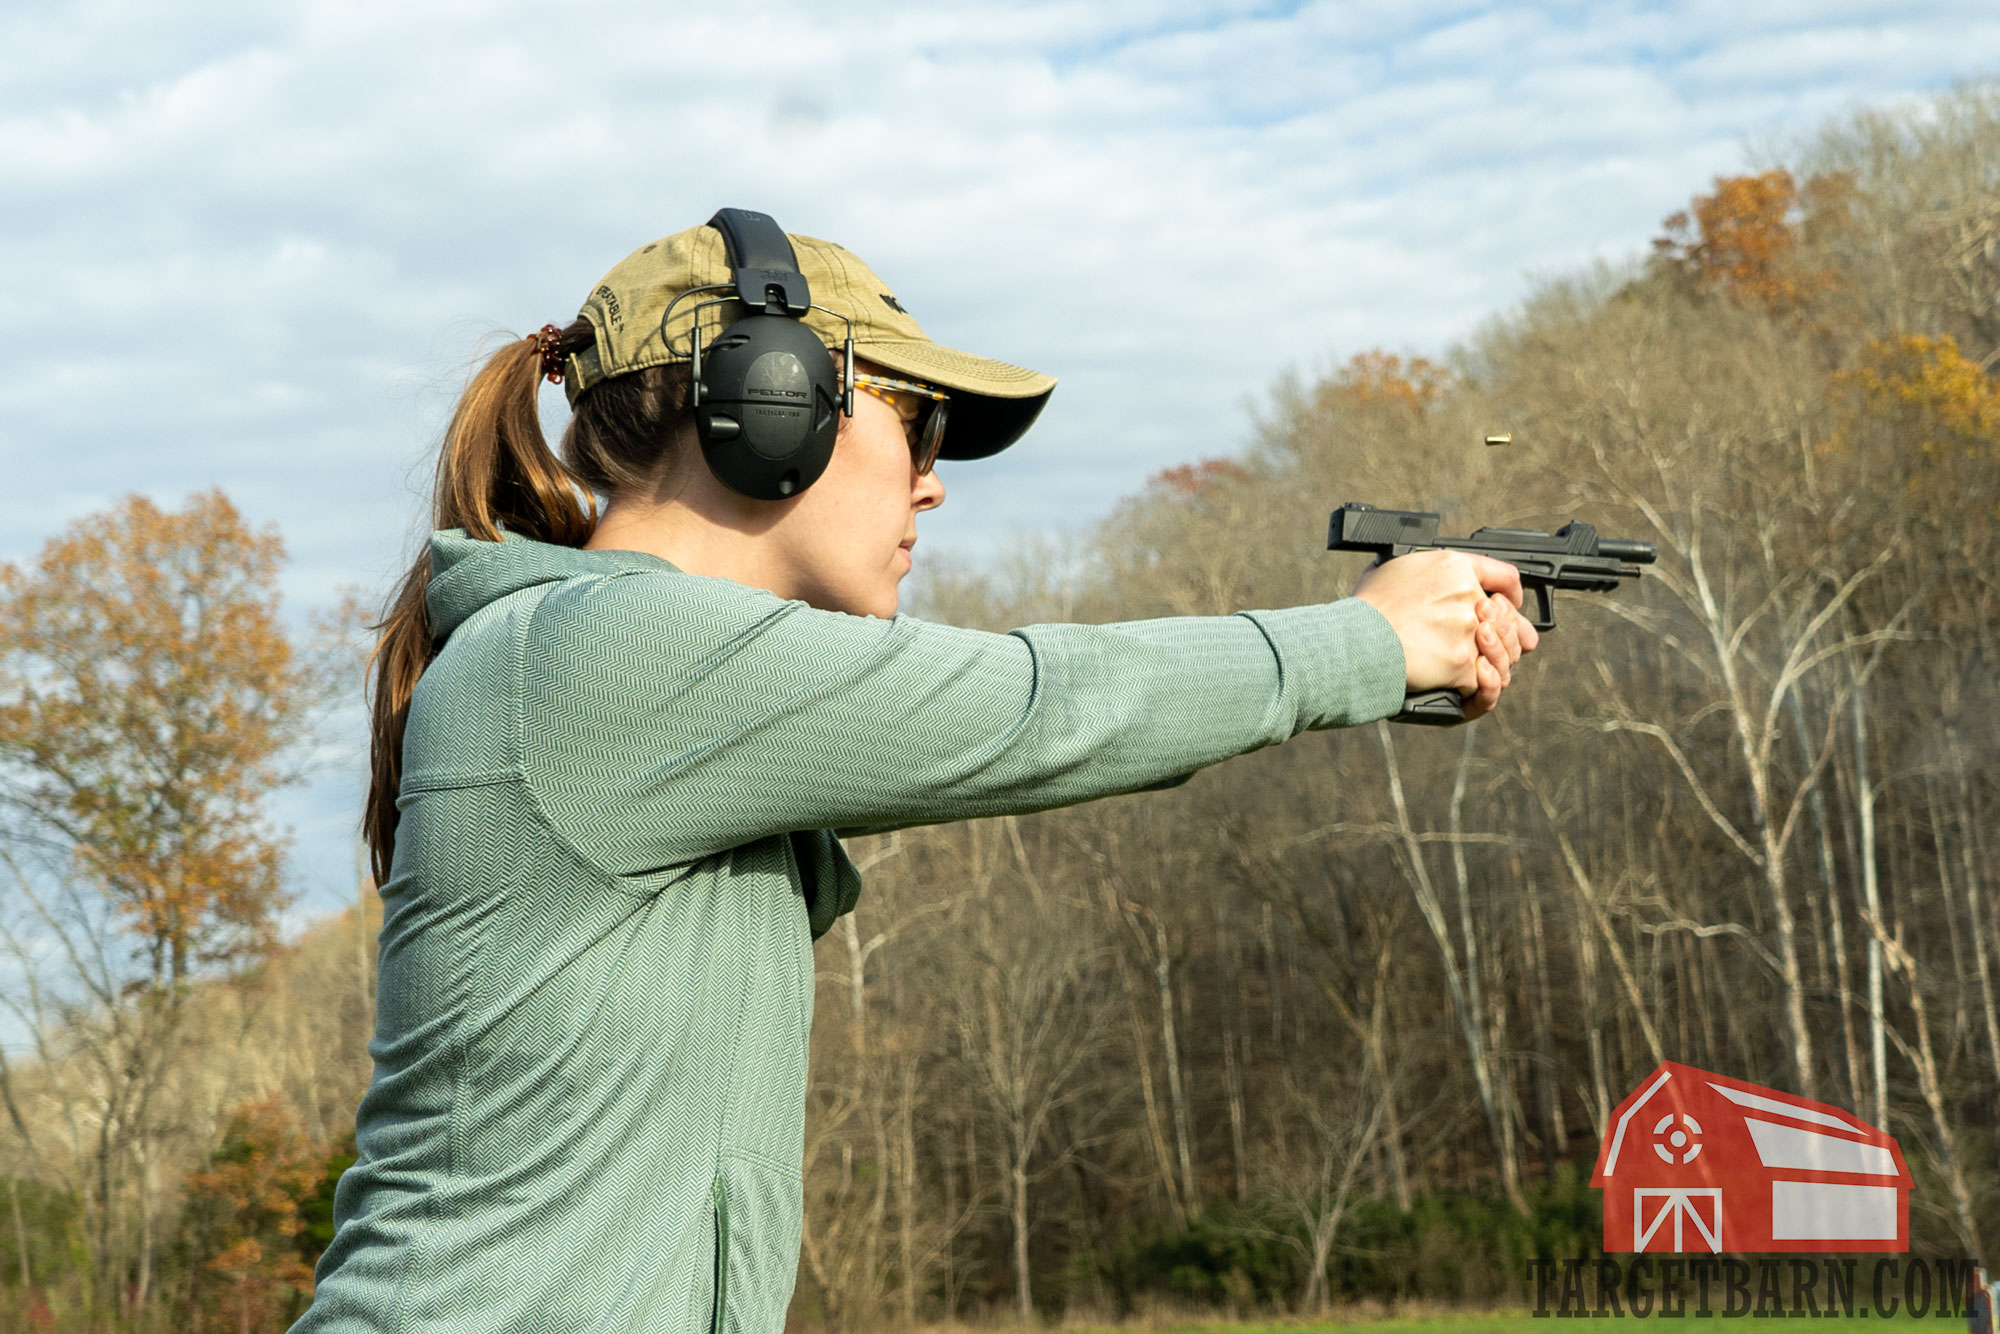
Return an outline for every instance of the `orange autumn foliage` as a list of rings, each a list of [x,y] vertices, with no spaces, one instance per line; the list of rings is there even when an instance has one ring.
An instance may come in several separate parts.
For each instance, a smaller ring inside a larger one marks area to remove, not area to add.
[[[320,1187],[325,1166],[278,1095],[240,1105],[230,1116],[222,1143],[206,1168],[187,1177],[189,1228],[199,1264],[192,1291],[195,1319],[200,1330],[262,1330],[280,1327],[300,1312],[313,1291],[313,1271],[299,1251],[299,1239],[306,1226],[302,1205]]]
[[[1447,368],[1421,357],[1407,358],[1373,348],[1352,356],[1320,391],[1321,407],[1334,407],[1341,398],[1352,404],[1386,404],[1420,415],[1439,402],[1454,386],[1454,378]]]
[[[198,965],[241,956],[269,945],[273,909],[279,904],[283,842],[264,827],[260,800],[281,779],[275,765],[302,707],[304,677],[278,620],[277,574],[284,550],[275,532],[251,530],[220,490],[194,495],[183,510],[166,512],[140,496],[69,526],[29,566],[0,565],[0,772],[9,802],[70,847],[75,875],[103,895],[145,969],[136,986],[178,984]]]
[[[1835,383],[1858,397],[1857,407],[1875,421],[1890,425],[1929,460],[1957,457],[1978,461],[2000,461],[2000,386],[1984,369],[1961,354],[1953,337],[1906,334],[1868,342],[1856,367],[1836,374]]]
[[[1801,262],[1797,252],[1808,225],[1825,226],[1845,216],[1850,183],[1843,177],[1815,177],[1802,193],[1789,172],[1775,168],[1759,174],[1717,178],[1713,194],[1695,196],[1689,212],[1677,212],[1664,220],[1666,235],[1654,240],[1655,250],[1703,286],[1718,289],[1733,298],[1780,314],[1797,308],[1834,285],[1834,274]]]
[[[1222,458],[1210,458],[1190,464],[1172,466],[1154,473],[1148,480],[1148,486],[1163,486],[1174,492],[1187,497],[1198,497],[1223,486],[1246,483],[1252,480],[1251,472],[1238,462]]]

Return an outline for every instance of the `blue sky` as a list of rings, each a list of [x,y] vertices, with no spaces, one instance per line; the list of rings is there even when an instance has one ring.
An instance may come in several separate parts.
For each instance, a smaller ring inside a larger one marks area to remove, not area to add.
[[[938,341],[1045,370],[1063,382],[1037,430],[999,459],[943,469],[950,499],[923,523],[921,550],[986,560],[1021,532],[1085,525],[1160,467],[1242,447],[1246,409],[1287,369],[1313,374],[1370,345],[1437,354],[1519,300],[1536,277],[1639,255],[1661,219],[1718,175],[1750,167],[1831,116],[2000,73],[2000,6],[1930,0],[1623,4],[877,3],[765,3],[747,20],[718,6],[218,0],[200,6],[105,0],[0,13],[0,313],[12,352],[0,369],[0,559],[23,559],[64,524],[137,489],[167,504],[213,484],[289,542],[288,605],[299,616],[349,584],[378,590],[407,563],[421,527],[429,448],[483,338],[570,318],[596,278],[632,248],[734,205],[770,211],[791,230],[837,239],[871,262]],[[347,726],[322,778],[273,807],[297,832],[302,913],[349,900],[359,732]]]

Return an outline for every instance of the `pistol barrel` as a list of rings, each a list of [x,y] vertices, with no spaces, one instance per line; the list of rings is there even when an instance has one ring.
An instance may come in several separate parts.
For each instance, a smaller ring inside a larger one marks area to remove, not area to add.
[[[1656,562],[1656,549],[1653,543],[1635,540],[1615,539],[1600,539],[1598,548],[1601,555],[1634,564],[1651,564]]]

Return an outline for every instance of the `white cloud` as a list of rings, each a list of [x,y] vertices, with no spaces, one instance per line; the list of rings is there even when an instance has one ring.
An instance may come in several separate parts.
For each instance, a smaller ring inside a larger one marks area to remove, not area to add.
[[[837,238],[871,260],[939,340],[1051,371],[1064,380],[1041,427],[1006,456],[945,471],[952,499],[925,527],[925,545],[993,552],[1016,527],[1087,521],[1162,465],[1237,449],[1248,436],[1240,405],[1289,367],[1314,369],[1371,344],[1436,352],[1524,294],[1528,276],[1638,253],[1662,216],[1743,160],[1745,138],[1802,131],[1828,113],[2000,71],[2000,23],[1987,4],[1916,0],[1703,0],[1642,4],[1145,3],[765,4],[753,16],[602,3],[337,3],[165,5],[102,0],[0,16],[0,313],[13,337],[0,382],[0,442],[14,483],[0,494],[0,559],[26,556],[61,524],[136,488],[166,501],[215,483],[288,537],[294,603],[324,602],[339,582],[382,585],[399,570],[421,513],[426,454],[482,332],[566,318],[598,275],[633,247],[735,204],[766,208],[792,229]],[[345,885],[349,857],[324,786],[288,804],[315,875]]]

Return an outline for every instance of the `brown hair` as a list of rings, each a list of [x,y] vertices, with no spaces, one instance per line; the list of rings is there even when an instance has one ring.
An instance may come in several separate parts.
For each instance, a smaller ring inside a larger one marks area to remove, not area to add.
[[[686,366],[670,364],[610,378],[579,394],[557,458],[542,434],[537,402],[541,365],[539,340],[533,336],[508,342],[473,376],[455,409],[439,450],[431,528],[460,528],[475,540],[500,541],[502,531],[557,545],[580,546],[589,540],[598,520],[597,498],[654,490],[677,452],[671,448],[688,422]],[[419,553],[388,604],[371,658],[371,781],[362,819],[376,884],[387,880],[393,860],[402,765],[402,742],[413,690],[437,651],[425,603],[431,568],[428,551]],[[595,332],[581,319],[561,332],[565,354],[589,345]]]

